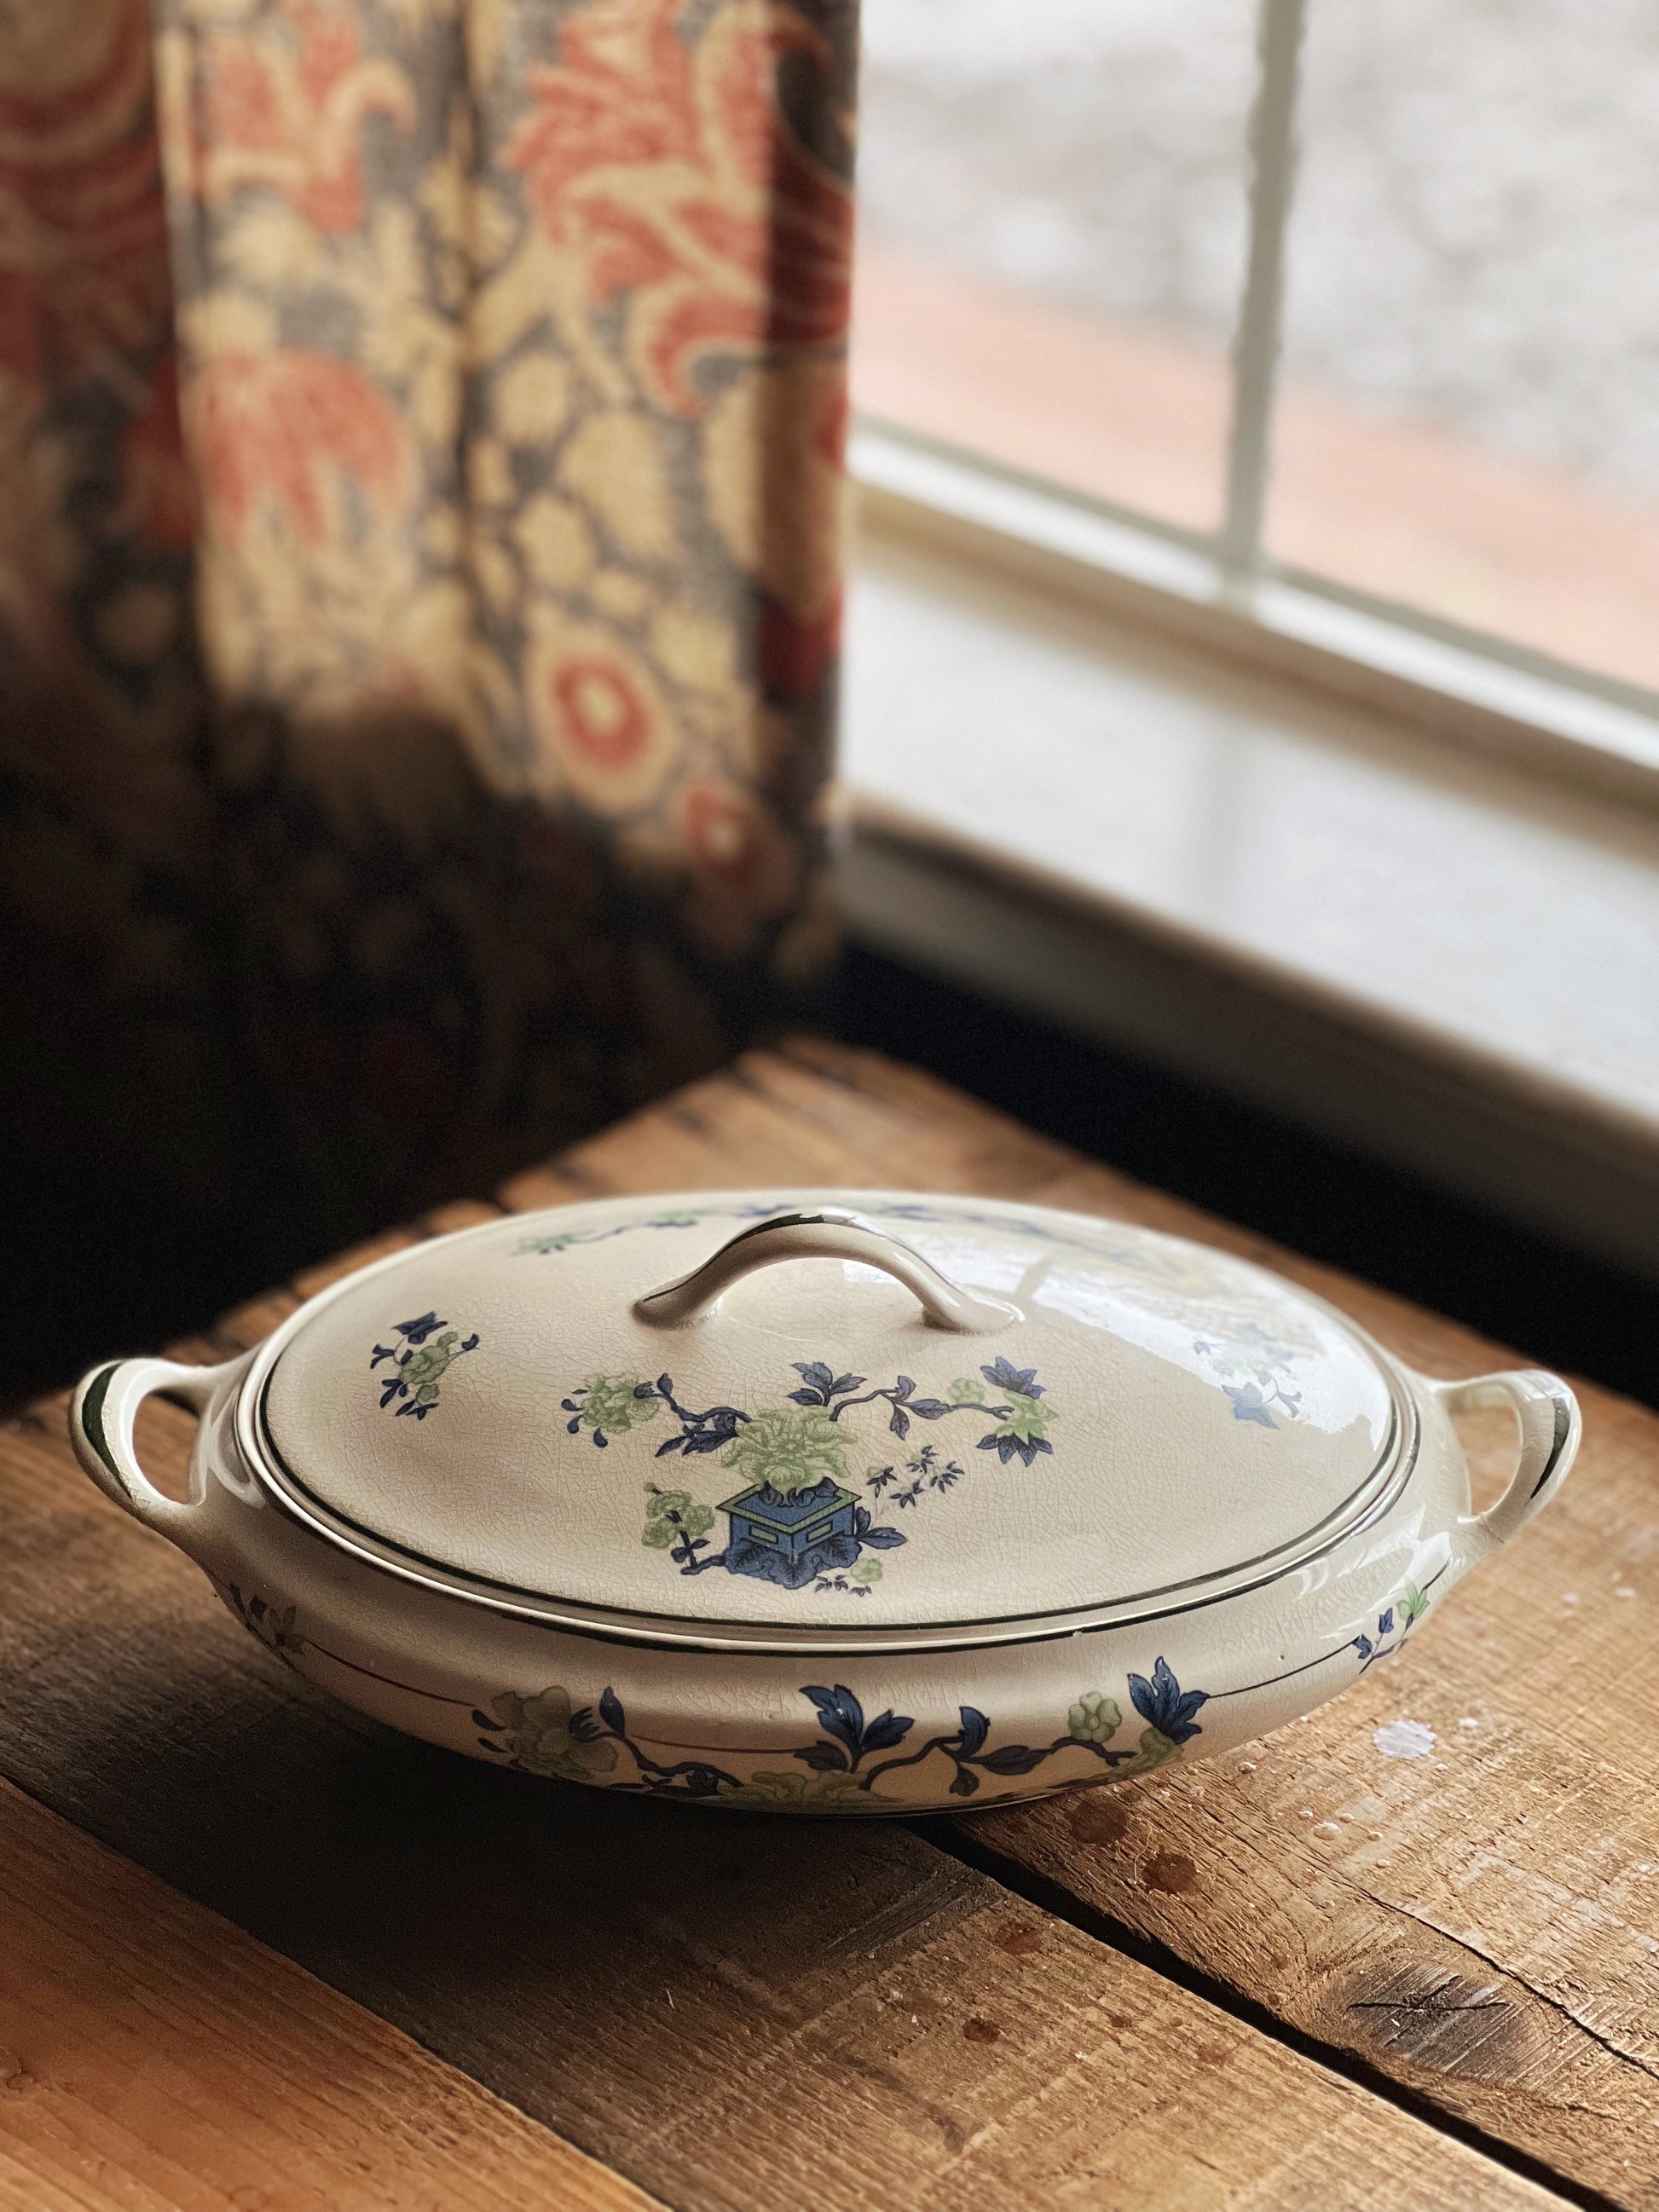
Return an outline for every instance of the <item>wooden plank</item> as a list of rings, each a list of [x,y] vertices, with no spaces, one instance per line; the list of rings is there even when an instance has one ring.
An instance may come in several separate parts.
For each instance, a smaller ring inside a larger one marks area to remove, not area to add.
[[[1010,2208],[1054,2203],[1516,2206],[1550,2201],[1532,2185],[1008,1892],[902,1828],[747,1820],[595,1796],[478,1767],[388,1735],[328,1705],[206,1604],[198,1576],[176,1553],[108,1508],[71,1469],[56,1408],[0,1441],[8,1543],[0,1559],[0,1769],[522,2106],[681,2206]],[[916,1147],[918,1119],[796,1060],[761,1059],[573,1158],[552,1190],[857,1171],[852,1150],[903,1181],[900,1132]],[[969,1107],[936,1110],[922,1091],[928,1177],[965,1183],[1053,1155]],[[176,1482],[191,1433],[184,1415],[158,1407],[151,1435]]]
[[[515,2212],[534,2202],[584,2212],[649,2212],[650,2198],[319,1981],[0,1783],[0,2206],[9,2211],[179,2212]]]
[[[534,2113],[558,2112],[682,2205],[1361,2205],[1522,2212],[1552,2197],[1039,1911],[898,1828],[799,1826],[605,1801],[482,1769],[392,1740],[339,1746],[313,1698],[236,1642],[174,1681],[191,1698],[191,1730],[206,1723],[205,1692],[228,1727],[206,1743],[206,1775],[155,1731],[119,1789],[149,1844],[330,1976]],[[299,1971],[9,1791],[0,1823],[0,2204],[216,2205],[256,2187],[269,2207],[428,2203],[638,2203],[635,2194]],[[93,1737],[59,1745],[78,1759],[143,1718],[109,1696]],[[144,1543],[132,1593],[175,1581],[170,1555]],[[141,1644],[153,1613],[135,1603],[123,1630]]]

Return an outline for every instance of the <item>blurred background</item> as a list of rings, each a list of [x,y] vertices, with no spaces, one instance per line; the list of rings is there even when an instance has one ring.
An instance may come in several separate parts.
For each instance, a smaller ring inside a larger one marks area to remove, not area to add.
[[[991,1033],[973,1023],[973,959],[883,899],[876,936],[921,956],[926,986],[855,945],[854,1018],[890,1048],[927,1051],[957,1078],[1155,1180],[1650,1398],[1659,1390],[1653,1279],[1656,1116],[1659,1115],[1659,905],[1650,775],[1620,783],[1611,767],[1654,759],[1659,682],[1659,18],[1627,0],[1595,10],[1593,27],[1571,0],[871,0],[865,11],[853,397],[903,452],[925,441],[1048,488],[1054,505],[991,520],[1005,543],[1088,513],[1129,526],[1091,557],[1139,580],[1161,574],[1148,544],[1173,544],[1214,563],[1189,588],[1223,596],[1277,584],[1307,588],[1295,621],[1352,613],[1376,626],[1337,639],[1359,689],[1384,665],[1417,667],[1424,690],[1400,704],[1430,742],[1408,757],[1388,751],[1378,730],[1340,749],[1257,757],[1254,737],[1238,738],[1238,685],[1139,684],[1064,760],[1033,736],[1016,701],[1034,679],[1054,722],[1078,715],[1081,687],[1146,672],[1099,597],[1061,653],[1092,642],[1094,664],[1049,686],[1033,660],[1000,700],[1018,805],[1003,818],[1023,864],[1112,902],[1103,934],[1046,946],[1046,960],[1108,964],[1143,923],[1203,933],[1200,965],[1241,949],[1275,956],[1280,982],[1316,983],[1365,1022],[1440,1028],[1440,1043],[1493,1049],[1476,1083],[1505,1092],[1521,1062],[1565,1088],[1540,1110],[1559,1133],[1581,1117],[1625,1177],[1630,1238],[1559,1219],[1538,1235],[1539,1203],[1577,1170],[1543,1157],[1483,1175],[1476,1153],[1496,1161],[1502,1134],[1471,1137],[1450,1164],[1436,1109],[1391,1069],[1376,1085],[1381,1114],[1340,1104],[1336,1056],[1316,1052],[1281,1084],[1260,1079],[1282,1044],[1262,990],[1231,1057],[1184,1034],[1210,1018],[1195,1005],[1161,1030],[1123,998],[1188,990],[1187,977],[1144,963],[1128,968],[1117,1002],[1061,1024],[1018,1024],[1048,993],[1041,959],[1009,968]],[[852,769],[915,836],[929,803],[884,764],[896,740],[861,693],[855,596]],[[973,829],[995,805],[989,727],[955,694],[927,769],[982,745],[983,773],[951,816],[975,867],[998,865]],[[866,662],[889,684],[924,665],[889,635],[902,619],[925,623],[942,594],[934,580],[870,592]],[[1483,732],[1479,769],[1453,702],[1488,684],[1541,678],[1509,724]],[[1501,781],[1531,750],[1534,716],[1589,735],[1532,783]],[[1052,822],[1085,817],[1100,851],[1156,851],[1172,835],[1182,850],[1166,881],[1148,861],[1091,860],[1084,835],[1055,856]],[[1328,702],[1252,696],[1246,720],[1330,732],[1342,723]],[[1297,887],[1268,915],[1268,894],[1239,888],[1252,867]],[[1220,655],[1202,629],[1181,630],[1190,666]],[[1376,738],[1387,787],[1348,773]],[[981,520],[970,466],[944,495]],[[1158,591],[1133,603],[1143,638]]]
[[[0,307],[5,738],[0,748],[0,1139],[7,1147],[0,1396],[14,1404],[107,1351],[150,1346],[389,1218],[472,1190],[781,1027],[816,1023],[924,1065],[1112,1162],[1577,1370],[1659,1401],[1659,18],[1632,0],[1570,1],[1047,0],[823,0],[772,16],[742,0],[617,0],[616,52],[594,43],[589,0],[523,15],[524,55],[374,0],[155,17],[141,0],[98,0],[60,56],[35,4],[0,40],[29,155],[0,186],[27,218]],[[855,509],[839,789],[825,796],[841,599],[835,540],[854,138],[859,185],[851,348]],[[766,161],[720,141],[698,86],[736,68],[773,118]],[[196,171],[162,177],[156,113],[194,72],[215,85]],[[447,102],[462,81],[488,122],[461,179]],[[356,137],[324,152],[306,100],[349,109]],[[632,166],[628,223],[586,179]],[[62,129],[79,83],[108,141]],[[719,207],[694,254],[684,206]],[[823,865],[831,813],[843,949]]]
[[[1306,15],[1266,545],[1277,560],[1638,685],[1659,683],[1659,166],[1650,126],[1659,91],[1659,20],[1632,0],[1607,0],[1589,25],[1568,0],[1478,0],[1450,10],[1410,0],[1358,7],[1313,2]],[[1027,12],[999,0],[872,0],[865,14],[855,398],[872,412],[1195,532],[1217,529],[1224,512],[1232,343],[1249,246],[1247,124],[1256,88],[1256,10],[1237,0],[1064,0]]]

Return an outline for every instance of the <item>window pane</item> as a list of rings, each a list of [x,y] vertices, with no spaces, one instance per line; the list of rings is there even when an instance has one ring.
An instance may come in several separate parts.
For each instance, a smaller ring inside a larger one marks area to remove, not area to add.
[[[865,0],[860,159],[860,238],[854,351],[854,398],[863,410],[1190,527],[1212,528],[1221,515],[1230,399],[1226,357],[1243,270],[1243,135],[1254,79],[1254,0]]]
[[[1301,172],[1290,238],[1286,336],[1268,527],[1271,551],[1297,565],[1614,676],[1656,685],[1659,679],[1659,33],[1651,0],[1528,0],[1312,1],[1304,77]]]

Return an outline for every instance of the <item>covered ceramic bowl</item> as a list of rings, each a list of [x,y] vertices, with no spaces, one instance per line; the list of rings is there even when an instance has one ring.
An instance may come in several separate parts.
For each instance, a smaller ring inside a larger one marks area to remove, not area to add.
[[[1567,1474],[1580,1434],[1573,1395],[1551,1375],[1523,1371],[1447,1384],[1413,1374],[1333,1308],[1274,1275],[1209,1249],[1120,1224],[1023,1205],[888,1193],[790,1191],[603,1201],[498,1221],[405,1250],[331,1285],[246,1357],[204,1369],[144,1358],[98,1367],[79,1388],[70,1419],[79,1459],[105,1492],[197,1560],[247,1627],[307,1679],[370,1716],[480,1759],[574,1782],[732,1807],[867,1814],[1004,1800],[1118,1778],[1231,1746],[1313,1708],[1399,1648],[1453,1583],[1536,1512]],[[202,1413],[186,1502],[150,1485],[133,1455],[136,1409],[159,1390]],[[1474,1515],[1453,1414],[1492,1403],[1516,1415],[1521,1462],[1501,1502]]]

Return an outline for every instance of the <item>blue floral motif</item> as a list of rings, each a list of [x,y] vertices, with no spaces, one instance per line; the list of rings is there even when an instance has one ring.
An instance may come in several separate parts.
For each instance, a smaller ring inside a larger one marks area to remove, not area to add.
[[[1201,1731],[1193,1717],[1207,1700],[1206,1692],[1182,1692],[1166,1661],[1161,1656],[1156,1661],[1152,1680],[1131,1672],[1127,1678],[1131,1700],[1144,1719],[1169,1741],[1181,1746]]]
[[[796,1770],[740,1776],[706,1757],[660,1762],[630,1735],[623,1706],[608,1686],[594,1706],[574,1708],[568,1692],[556,1685],[529,1698],[507,1692],[472,1715],[481,1748],[530,1771],[650,1794],[688,1796],[735,1806],[860,1811],[893,1800],[877,1787],[889,1775],[942,1758],[955,1768],[947,1792],[959,1799],[976,1796],[985,1778],[1022,1779],[1064,1753],[1083,1753],[1121,1779],[1178,1759],[1184,1743],[1200,1732],[1190,1716],[1207,1700],[1204,1692],[1183,1692],[1161,1655],[1151,1679],[1130,1675],[1129,1697],[1148,1723],[1136,1747],[1112,1746],[1122,1718],[1116,1701],[1099,1692],[1086,1692],[1069,1709],[1066,1730],[1043,1744],[991,1744],[992,1720],[977,1707],[961,1705],[956,1728],[912,1744],[915,1719],[888,1707],[870,1719],[860,1699],[846,1684],[803,1686],[799,1692],[817,1715],[819,1735],[780,1755],[797,1762]],[[631,1762],[632,1779],[610,1783],[621,1753]]]
[[[464,1340],[431,1310],[422,1316],[392,1325],[392,1334],[399,1340],[390,1346],[375,1342],[369,1364],[372,1371],[390,1362],[388,1371],[380,1376],[381,1411],[396,1405],[396,1413],[423,1421],[438,1403],[440,1381],[457,1358],[477,1349],[480,1340],[477,1332]]]
[[[1361,1674],[1379,1661],[1391,1656],[1403,1646],[1415,1624],[1428,1612],[1431,1601],[1425,1591],[1413,1583],[1407,1583],[1403,1595],[1378,1614],[1374,1637],[1362,1632],[1352,1643],[1361,1661]]]
[[[1222,1339],[1194,1339],[1194,1350],[1209,1362],[1232,1407],[1235,1419],[1273,1430],[1279,1426],[1273,1408],[1291,1420],[1302,1417],[1302,1395],[1290,1387],[1294,1376],[1295,1351],[1253,1323],[1245,1323]]]

